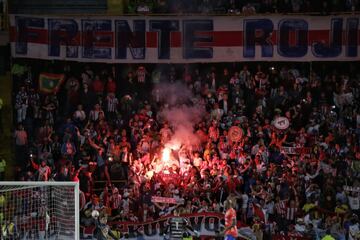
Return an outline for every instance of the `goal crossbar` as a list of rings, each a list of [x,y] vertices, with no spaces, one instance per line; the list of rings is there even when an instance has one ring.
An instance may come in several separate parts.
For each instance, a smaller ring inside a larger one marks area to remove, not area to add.
[[[65,182],[47,181],[44,182],[40,181],[0,181],[0,186],[17,186],[21,185],[30,186],[77,186],[80,184],[77,182]]]
[[[20,181],[2,181],[4,182],[0,182],[0,193],[11,190],[19,190],[28,189],[34,187],[43,187],[50,186],[59,187],[63,186],[72,187],[74,188],[75,214],[75,224],[75,240],[79,240],[80,238],[80,218],[79,213],[80,215],[79,202],[79,183],[77,182],[60,182],[52,181],[42,182],[36,181],[38,182]],[[4,189],[4,187],[9,187],[8,189]]]

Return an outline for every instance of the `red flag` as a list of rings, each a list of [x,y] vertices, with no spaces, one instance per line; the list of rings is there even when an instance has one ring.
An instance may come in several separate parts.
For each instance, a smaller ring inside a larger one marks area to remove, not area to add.
[[[253,206],[254,216],[258,217],[262,222],[265,222],[265,216],[264,212],[263,212],[261,207],[257,204],[253,204]]]

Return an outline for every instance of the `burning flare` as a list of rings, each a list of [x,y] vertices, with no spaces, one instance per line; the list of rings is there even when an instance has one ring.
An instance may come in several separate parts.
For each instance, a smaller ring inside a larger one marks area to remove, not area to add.
[[[170,148],[165,147],[162,152],[162,157],[161,159],[164,164],[165,165],[169,163],[170,162],[170,158],[171,150]]]

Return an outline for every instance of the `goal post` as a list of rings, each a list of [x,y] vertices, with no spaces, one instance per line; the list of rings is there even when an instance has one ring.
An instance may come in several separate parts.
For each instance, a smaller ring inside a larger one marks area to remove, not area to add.
[[[79,182],[50,182],[0,182],[0,222],[1,230],[0,239],[13,239],[14,237],[22,239],[42,239],[46,240],[65,239],[80,239],[80,221],[79,216],[80,212],[79,205]]]

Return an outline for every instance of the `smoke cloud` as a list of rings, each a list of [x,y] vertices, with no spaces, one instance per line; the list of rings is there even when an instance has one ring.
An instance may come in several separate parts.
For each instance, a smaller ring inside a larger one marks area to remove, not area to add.
[[[206,112],[205,107],[198,99],[194,97],[190,89],[183,84],[179,83],[172,84],[160,84],[155,90],[159,96],[160,102],[167,106],[162,109],[159,114],[159,118],[166,120],[173,129],[174,133],[170,140],[165,146],[177,151],[182,145],[190,146],[199,144],[200,140],[194,132],[194,124],[200,122],[204,117]]]
[[[153,89],[153,94],[156,101],[165,104],[169,105],[169,107],[173,107],[184,104],[190,104],[194,98],[194,97],[190,89],[183,84],[176,82],[174,83],[162,83],[155,87],[154,91]]]

